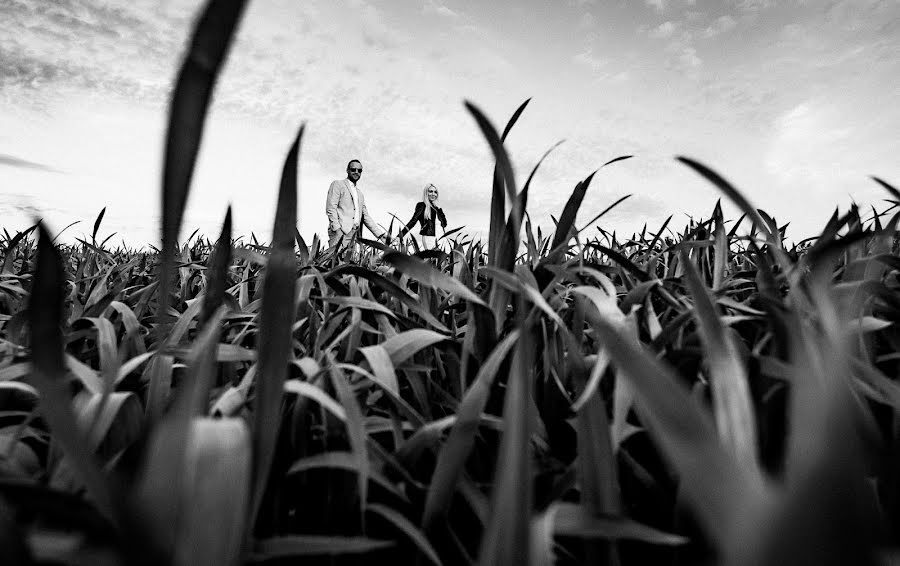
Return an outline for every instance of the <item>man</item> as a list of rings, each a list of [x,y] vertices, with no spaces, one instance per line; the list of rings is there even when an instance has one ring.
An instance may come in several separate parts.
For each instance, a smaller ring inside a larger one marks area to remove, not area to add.
[[[333,181],[329,187],[326,205],[326,213],[329,224],[328,229],[329,247],[335,251],[347,247],[358,236],[361,222],[379,239],[383,238],[386,233],[374,220],[368,212],[363,194],[357,184],[362,172],[362,164],[357,158],[349,162],[347,166],[347,178]]]

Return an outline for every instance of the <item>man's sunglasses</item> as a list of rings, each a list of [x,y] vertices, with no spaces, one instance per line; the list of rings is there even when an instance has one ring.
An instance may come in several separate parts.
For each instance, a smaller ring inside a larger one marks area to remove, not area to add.
[[[349,168],[349,171],[354,172],[362,172],[363,169],[361,168]]]

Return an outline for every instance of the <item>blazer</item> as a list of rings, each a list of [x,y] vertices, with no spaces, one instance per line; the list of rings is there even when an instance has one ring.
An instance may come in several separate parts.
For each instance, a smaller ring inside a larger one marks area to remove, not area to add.
[[[348,178],[332,181],[328,191],[326,203],[326,213],[329,223],[329,232],[335,232],[339,230],[346,234],[351,233],[354,227],[353,223],[355,210],[352,196],[348,185],[350,182]],[[356,190],[361,210],[361,222],[378,238],[384,237],[385,232],[374,220],[368,212],[362,190],[357,184]]]
[[[436,236],[436,219],[441,222],[442,227],[446,229],[447,221],[445,216],[441,208],[433,206],[433,213],[430,219],[426,219],[424,215],[425,207],[425,202],[418,202],[412,218],[401,232],[401,237],[413,228],[418,220],[421,226],[419,234],[426,236]]]

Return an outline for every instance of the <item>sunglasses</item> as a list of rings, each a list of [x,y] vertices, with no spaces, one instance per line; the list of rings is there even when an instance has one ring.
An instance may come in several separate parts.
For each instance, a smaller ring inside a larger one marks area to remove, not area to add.
[[[361,172],[364,170],[361,168],[349,168],[349,171],[354,172]]]

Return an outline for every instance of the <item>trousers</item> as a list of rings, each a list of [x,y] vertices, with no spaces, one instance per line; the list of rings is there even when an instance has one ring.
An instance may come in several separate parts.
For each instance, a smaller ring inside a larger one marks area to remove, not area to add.
[[[422,249],[435,249],[437,246],[437,240],[436,236],[421,235]]]
[[[359,227],[355,225],[348,234],[339,229],[334,231],[329,228],[328,232],[329,242],[329,249],[332,253],[336,253],[340,251],[349,251],[351,255],[355,255],[358,246],[356,239],[359,231]]]

